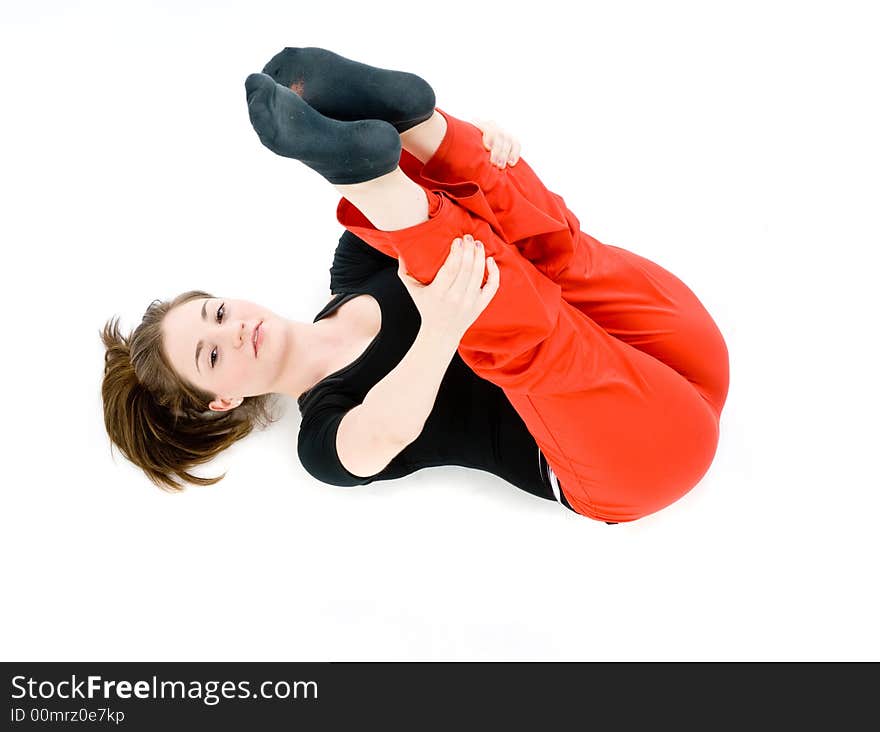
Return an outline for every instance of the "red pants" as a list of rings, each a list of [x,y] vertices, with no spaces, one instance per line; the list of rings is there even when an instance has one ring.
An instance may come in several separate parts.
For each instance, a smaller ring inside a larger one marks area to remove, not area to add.
[[[579,222],[560,196],[547,190],[522,157],[515,166],[499,169],[491,164],[479,129],[438,109],[448,122],[447,132],[436,154],[424,165],[404,150],[400,165],[407,175],[425,188],[430,203],[429,221],[391,233],[377,230],[356,207],[343,197],[336,212],[341,225],[384,253],[403,257],[412,276],[428,284],[448,256],[452,239],[469,233],[484,244],[486,256],[494,256],[501,277],[497,293],[460,341],[459,354],[477,375],[501,387],[544,453],[573,509],[582,515],[609,522],[631,521],[661,509],[687,493],[709,469],[718,445],[720,413],[727,397],[729,378],[728,350],[719,329],[694,293],[679,279],[655,263],[619,247],[607,245],[580,231]]]

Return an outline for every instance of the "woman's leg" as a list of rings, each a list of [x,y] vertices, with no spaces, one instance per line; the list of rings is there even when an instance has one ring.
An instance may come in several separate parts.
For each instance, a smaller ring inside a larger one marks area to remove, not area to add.
[[[563,298],[616,337],[671,366],[693,384],[719,416],[728,392],[728,352],[717,326],[692,291],[672,274],[653,262],[618,247],[605,245],[580,231],[579,222],[560,196],[547,190],[525,161],[501,170],[490,164],[479,129],[435,107],[436,98],[430,84],[415,74],[376,67],[346,58],[326,49],[313,48],[287,48],[274,56],[262,70],[287,90],[292,90],[320,113],[337,120],[385,120],[397,129],[404,149],[399,163],[405,172],[426,189],[446,188],[466,180],[479,184],[485,196],[482,201],[472,198],[472,212],[488,221],[503,240],[517,247],[522,255],[560,286]],[[400,223],[397,210],[375,213],[375,207],[363,202],[384,222],[396,228]]]
[[[562,297],[612,335],[667,364],[687,379],[720,416],[729,389],[729,363],[726,345],[718,327],[696,295],[675,275],[653,262],[630,251],[602,243],[580,230],[578,218],[568,209],[562,197],[548,190],[525,160],[520,159],[515,166],[501,169],[492,164],[482,142],[482,132],[475,126],[437,108],[428,120],[400,134],[404,150],[400,165],[409,176],[427,188],[442,189],[445,185],[472,181],[479,185],[507,242],[517,247],[523,256],[560,286]]]
[[[540,272],[517,248],[505,242],[487,221],[474,213],[487,205],[481,191],[474,183],[455,186],[455,195],[422,189],[429,203],[428,219],[407,228],[385,231],[373,224],[394,201],[382,201],[378,188],[371,200],[365,193],[372,185],[368,182],[355,187],[354,195],[365,210],[343,197],[337,210],[338,220],[347,229],[380,250],[402,256],[412,276],[429,283],[447,257],[452,239],[470,233],[485,244],[486,255],[494,257],[500,271],[500,286],[493,299],[462,338],[458,352],[475,373],[501,387],[526,424],[559,479],[570,504],[579,513],[600,520],[616,522],[633,520],[667,506],[690,490],[707,471],[717,448],[718,420],[714,412],[685,378],[658,360],[612,336],[561,297],[561,286]]]
[[[393,171],[380,177],[358,184],[333,186],[339,194],[353,203],[368,216],[371,223],[379,230],[390,231],[414,226],[428,220],[428,199],[424,189],[413,181],[398,167]]]
[[[471,212],[488,221],[503,240],[517,247],[522,255],[561,287],[562,297],[614,336],[665,363],[683,375],[719,414],[726,398],[728,378],[727,349],[715,323],[687,285],[658,265],[621,248],[605,245],[580,231],[580,224],[563,199],[546,188],[525,161],[501,170],[490,164],[479,129],[435,107],[436,99],[430,84],[415,74],[370,66],[321,48],[286,48],[269,60],[263,70],[286,90],[295,92],[317,111],[336,120],[384,120],[395,127],[405,148],[399,162],[404,171],[426,189],[445,189],[454,194],[456,182],[473,181],[481,187],[484,198],[470,197]],[[373,213],[397,228],[397,212],[391,210],[391,219],[380,213]]]
[[[397,172],[401,139],[385,121],[337,122],[323,117],[292,92],[263,75],[253,74],[246,82],[250,119],[263,144],[276,153],[301,160],[358,199],[364,213],[343,197],[336,213],[341,224],[380,250],[397,252],[415,278],[430,283],[447,257],[452,240],[468,232],[484,243],[486,254],[495,258],[502,282],[494,297],[463,337],[458,352],[476,373],[500,386],[526,423],[558,477],[574,510],[605,521],[629,521],[664,507],[688,491],[708,469],[717,445],[717,416],[683,377],[656,359],[615,338],[561,297],[561,288],[503,238],[503,233],[478,184],[445,184],[439,193],[406,182]],[[384,232],[367,217],[383,222],[400,191],[405,190],[403,219],[390,219]],[[427,220],[419,207],[420,195],[427,199]]]

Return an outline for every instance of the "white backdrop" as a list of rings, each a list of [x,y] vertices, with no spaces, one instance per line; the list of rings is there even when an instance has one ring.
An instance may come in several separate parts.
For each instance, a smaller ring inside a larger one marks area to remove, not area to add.
[[[877,334],[878,163],[877,29],[868,2],[436,2],[83,2],[3,2],[0,49],[2,83],[3,403],[2,660],[580,660],[879,659],[878,617]],[[100,326],[115,314],[131,329],[149,302],[195,288],[257,301],[289,317],[309,322],[328,299],[328,268],[341,229],[335,219],[336,194],[315,172],[263,149],[247,120],[243,79],[284,46],[322,46],[367,63],[412,71],[431,81],[440,106],[461,118],[494,118],[520,138],[524,157],[567,202],[588,234],[651,258],[681,277],[702,300],[723,332],[731,355],[731,385],[716,460],[698,487],[671,508],[631,524],[608,528],[476,471],[446,466],[352,490],[320,484],[304,472],[295,453],[300,413],[288,398],[281,422],[240,442],[200,473],[228,475],[217,486],[165,495],[111,447],[102,422]]]

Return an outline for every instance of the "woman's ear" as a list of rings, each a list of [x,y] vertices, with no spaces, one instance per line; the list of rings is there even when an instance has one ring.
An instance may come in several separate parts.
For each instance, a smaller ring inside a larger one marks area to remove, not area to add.
[[[221,412],[230,410],[238,406],[243,402],[243,397],[231,398],[233,399],[223,398],[218,398],[210,402],[209,406],[209,410]]]

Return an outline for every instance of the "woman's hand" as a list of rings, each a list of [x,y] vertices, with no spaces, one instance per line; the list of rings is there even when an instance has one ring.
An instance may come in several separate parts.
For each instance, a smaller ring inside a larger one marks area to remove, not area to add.
[[[520,155],[520,143],[509,133],[501,129],[494,121],[474,120],[473,124],[483,132],[483,146],[490,151],[490,162],[502,169],[507,165],[515,165]]]
[[[450,253],[431,283],[426,285],[407,274],[403,260],[399,258],[398,274],[409,292],[421,316],[423,329],[429,329],[440,338],[449,338],[456,347],[464,334],[485,308],[494,296],[499,284],[499,271],[493,257],[486,258],[482,243],[476,240],[469,234],[454,240]],[[486,283],[482,285],[483,274],[487,266],[488,272]]]

